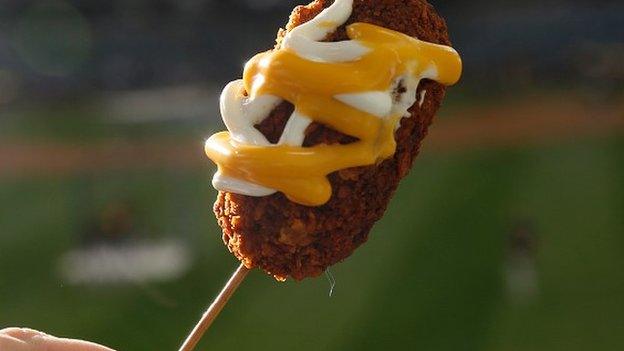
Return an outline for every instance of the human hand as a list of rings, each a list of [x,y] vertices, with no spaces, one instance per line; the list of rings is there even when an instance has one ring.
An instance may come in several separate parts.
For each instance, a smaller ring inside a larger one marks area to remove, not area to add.
[[[112,349],[86,341],[58,338],[46,334],[38,331],[24,328],[7,328],[0,330],[0,351],[113,351]]]

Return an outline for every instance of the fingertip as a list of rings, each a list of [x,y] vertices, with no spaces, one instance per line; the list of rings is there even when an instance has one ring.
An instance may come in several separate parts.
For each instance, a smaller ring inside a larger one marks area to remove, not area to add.
[[[39,331],[28,328],[20,328],[12,327],[0,330],[0,351],[23,351],[34,350],[57,351],[115,351],[110,348],[86,341],[79,340],[58,338]]]

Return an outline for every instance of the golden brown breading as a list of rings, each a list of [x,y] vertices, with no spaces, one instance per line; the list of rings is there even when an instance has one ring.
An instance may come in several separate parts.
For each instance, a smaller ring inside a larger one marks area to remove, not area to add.
[[[414,105],[410,110],[412,117],[403,119],[395,135],[398,146],[394,156],[377,165],[342,170],[328,175],[334,192],[329,202],[319,207],[309,207],[293,203],[280,193],[265,197],[256,197],[220,192],[213,208],[223,232],[223,240],[231,252],[249,268],[259,267],[279,280],[291,277],[297,280],[320,275],[330,266],[350,256],[355,249],[367,240],[368,234],[374,223],[381,218],[399,182],[408,172],[426,134],[428,127],[444,96],[445,88],[436,82],[425,80],[419,85],[419,91],[426,90],[426,98],[422,106]],[[367,22],[407,34],[429,42],[450,45],[445,22],[425,0],[355,0],[353,12],[347,24],[358,22]],[[257,128],[273,142],[277,141],[294,106],[286,101],[276,108]],[[356,139],[335,131],[317,123],[313,123],[306,131],[305,147],[323,143],[350,143]],[[306,6],[299,6],[293,12],[287,27],[278,34],[278,45],[285,32],[311,19],[334,1],[328,0],[317,0]],[[333,41],[348,39],[343,25],[326,40]]]

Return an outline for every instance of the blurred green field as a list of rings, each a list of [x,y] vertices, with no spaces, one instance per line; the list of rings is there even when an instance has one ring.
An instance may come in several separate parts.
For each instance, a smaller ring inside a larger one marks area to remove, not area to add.
[[[297,283],[279,283],[254,270],[206,336],[199,349],[222,350],[234,349],[361,350],[396,349],[435,350],[566,350],[620,350],[624,345],[624,235],[624,139],[616,137],[605,139],[588,139],[557,145],[423,155],[399,190],[384,219],[373,230],[370,241],[345,262],[331,269],[337,281],[333,297],[328,297],[329,285],[325,277]],[[168,171],[107,172],[92,177],[9,179],[0,181],[0,326],[28,326],[56,334],[93,340],[121,350],[174,350],[237,264],[223,246],[210,210],[214,195],[209,183],[210,169],[188,173]],[[96,288],[70,286],[58,275],[57,258],[76,243],[86,217],[99,205],[120,194],[132,198],[150,232],[189,239],[197,259],[190,272],[179,280],[158,284]],[[531,220],[538,237],[536,264],[538,290],[535,296],[520,303],[511,298],[506,282],[505,269],[509,231],[517,220]]]

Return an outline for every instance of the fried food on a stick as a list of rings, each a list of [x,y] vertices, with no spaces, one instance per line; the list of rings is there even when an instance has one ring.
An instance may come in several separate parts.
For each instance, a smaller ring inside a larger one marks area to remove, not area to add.
[[[288,35],[301,25],[313,20],[332,5],[331,10],[340,6],[352,6],[348,20],[338,23],[330,16],[319,24],[316,30],[334,26],[329,34],[317,41],[337,43],[347,41],[357,35],[384,36],[379,45],[380,51],[388,41],[405,39],[383,29],[399,32],[422,41],[421,45],[434,54],[428,58],[437,64],[437,74],[421,71],[416,81],[394,77],[391,93],[393,108],[402,102],[409,101],[406,114],[396,119],[397,129],[391,131],[397,147],[384,155],[382,151],[373,162],[335,170],[326,175],[331,187],[329,200],[323,198],[327,189],[320,185],[316,187],[301,186],[302,191],[292,191],[292,183],[300,187],[299,178],[280,189],[275,177],[255,178],[252,171],[240,171],[242,163],[229,169],[217,160],[221,173],[232,172],[244,180],[215,177],[214,183],[221,189],[213,210],[223,231],[223,240],[231,252],[249,268],[259,267],[279,280],[291,277],[297,280],[320,275],[330,266],[350,256],[356,248],[366,241],[371,228],[382,216],[400,181],[409,171],[435,114],[443,99],[446,85],[452,84],[459,78],[461,63],[456,53],[451,49],[445,22],[425,0],[317,0],[308,5],[295,8],[285,29],[279,32],[275,51],[282,55],[286,45],[292,51],[302,47],[299,42],[287,43]],[[269,143],[290,146],[284,135],[296,128],[293,117],[301,108],[296,102],[297,94],[287,98],[265,101],[263,107],[268,113],[253,121],[256,129]],[[355,121],[346,127],[329,125],[334,122],[314,118],[304,125],[302,147],[313,150],[320,145],[353,146],[367,139],[345,132],[360,125]],[[321,62],[309,67],[312,76],[317,78],[320,89],[337,86],[344,82],[341,74],[326,80]],[[354,103],[346,97],[342,102],[374,114],[381,104],[366,105],[366,101],[358,100]],[[240,85],[232,98],[243,99],[255,98],[252,85]],[[247,65],[245,78],[249,80],[248,71],[262,72],[262,58],[275,59],[268,54]],[[264,162],[282,161],[275,153],[280,146],[271,145]],[[323,116],[323,104],[304,105],[307,111],[318,109]],[[327,62],[327,57],[305,57],[309,61]],[[215,161],[215,147],[209,146],[206,153]],[[225,120],[235,140],[234,122]],[[445,48],[429,47],[427,43],[439,44]],[[259,146],[250,137],[243,141]],[[344,151],[332,148],[332,155]],[[254,170],[269,171],[259,165]],[[372,66],[385,60],[370,61]],[[309,169],[300,172],[307,177]],[[334,98],[327,105],[337,103]],[[284,155],[283,162],[291,160]],[[328,162],[319,162],[320,168]],[[300,65],[313,65],[307,61]],[[368,132],[363,129],[358,136]],[[294,175],[298,168],[293,166]],[[375,25],[369,27],[360,23]]]

